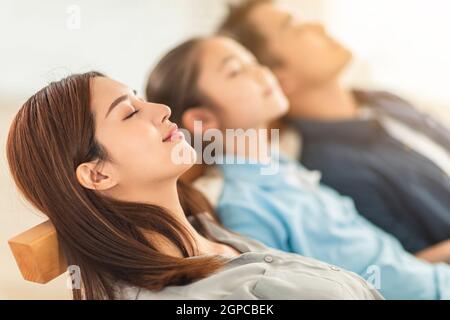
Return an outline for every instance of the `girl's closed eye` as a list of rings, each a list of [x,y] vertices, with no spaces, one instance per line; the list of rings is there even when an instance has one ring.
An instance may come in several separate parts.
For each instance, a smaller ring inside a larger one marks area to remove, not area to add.
[[[232,78],[238,75],[243,72],[243,68],[242,64],[237,61],[233,61],[229,63],[229,66],[227,74],[229,78]]]
[[[228,76],[231,78],[238,76],[241,72],[242,70],[240,67],[239,69],[235,69],[231,71],[230,71]]]

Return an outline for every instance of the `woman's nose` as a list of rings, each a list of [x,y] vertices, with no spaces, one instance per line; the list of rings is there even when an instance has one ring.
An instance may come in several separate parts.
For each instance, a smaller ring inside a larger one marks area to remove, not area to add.
[[[171,115],[171,109],[167,106],[163,104],[152,103],[152,106],[150,107],[151,113],[151,119],[155,126],[159,126],[169,119]]]

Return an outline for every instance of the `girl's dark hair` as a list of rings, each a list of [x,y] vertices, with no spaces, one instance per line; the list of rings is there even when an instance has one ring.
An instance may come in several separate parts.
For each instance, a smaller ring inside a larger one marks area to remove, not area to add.
[[[115,284],[123,283],[156,291],[170,285],[183,285],[208,276],[224,265],[224,260],[218,257],[203,257],[195,259],[185,259],[196,254],[196,246],[188,231],[165,209],[156,205],[120,201],[103,196],[96,191],[82,187],[76,177],[76,169],[79,164],[97,159],[102,160],[108,159],[107,151],[95,139],[94,117],[90,107],[92,78],[105,76],[97,72],[70,75],[61,81],[51,83],[31,97],[21,108],[13,121],[9,132],[6,151],[10,170],[14,180],[24,197],[49,218],[57,230],[58,238],[69,265],[79,265],[83,282],[81,289],[73,289],[74,299],[112,299],[116,297]],[[211,206],[201,194],[188,186],[179,182],[178,187],[181,204],[187,216],[192,216],[193,224],[202,235],[212,238],[196,214],[206,212],[213,213]],[[169,256],[157,250],[154,244],[144,236],[141,229],[162,235],[179,248],[184,258]]]

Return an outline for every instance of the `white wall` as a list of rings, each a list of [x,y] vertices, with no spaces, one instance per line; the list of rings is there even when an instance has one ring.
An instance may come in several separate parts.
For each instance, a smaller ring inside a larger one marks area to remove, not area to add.
[[[442,107],[447,109],[444,115],[448,118],[450,109],[450,0],[434,0],[430,1],[420,0],[324,0],[324,7],[323,18],[336,36],[351,48],[360,61],[364,61],[366,73],[352,79],[352,83],[363,83],[372,86],[391,90],[397,92],[418,102],[419,107]]]
[[[108,0],[48,0],[44,1],[0,0],[0,146],[4,151],[4,143],[9,125],[15,112],[27,97],[50,81],[71,73],[97,69],[137,89],[142,91],[147,73],[158,57],[174,44],[188,36],[210,32],[223,14],[225,0],[132,0],[128,1]],[[346,78],[348,83],[392,89],[420,102],[422,106],[450,106],[450,43],[447,39],[450,26],[450,2],[446,0],[376,0],[292,0],[287,2],[296,6],[306,18],[318,18],[330,27],[330,31],[354,51],[357,57]],[[46,286],[32,284],[22,280],[6,243],[8,238],[42,221],[42,216],[35,212],[19,198],[10,179],[3,150],[0,155],[0,298],[68,298],[69,294],[62,276]],[[65,10],[75,3],[81,10],[81,28],[77,30],[68,29],[66,23],[69,16]],[[448,109],[441,115],[449,117]]]
[[[82,1],[64,0],[28,1],[19,0],[2,0],[0,14],[1,42],[0,46],[1,54],[0,66],[2,73],[0,80],[0,94],[4,100],[6,95],[15,102],[19,102],[49,81],[57,79],[69,73],[97,69],[138,89],[142,87],[144,78],[154,60],[175,43],[189,36],[211,28],[211,22],[215,22],[220,1],[194,0],[136,0],[126,1],[110,0]],[[77,5],[80,9],[80,29],[69,29],[66,24],[72,15],[65,11],[72,5]]]

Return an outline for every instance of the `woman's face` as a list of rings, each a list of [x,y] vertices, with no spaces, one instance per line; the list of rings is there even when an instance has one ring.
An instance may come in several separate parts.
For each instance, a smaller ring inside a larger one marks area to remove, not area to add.
[[[106,150],[110,159],[104,162],[108,172],[119,187],[126,188],[157,184],[171,179],[175,179],[188,169],[195,161],[195,153],[191,147],[185,140],[183,135],[169,119],[171,113],[170,108],[164,105],[146,102],[139,98],[126,86],[113,80],[102,77],[97,77],[92,80],[91,91],[91,106],[95,121],[95,135],[97,140]],[[177,157],[181,152],[188,157],[181,159]]]
[[[266,126],[272,121],[280,117],[288,111],[288,102],[273,74],[266,68],[258,64],[252,54],[235,41],[224,37],[215,37],[205,41],[202,45],[200,56],[200,72],[198,86],[199,90],[214,104],[213,109],[220,121],[221,129],[234,129],[241,128],[246,129]]]

